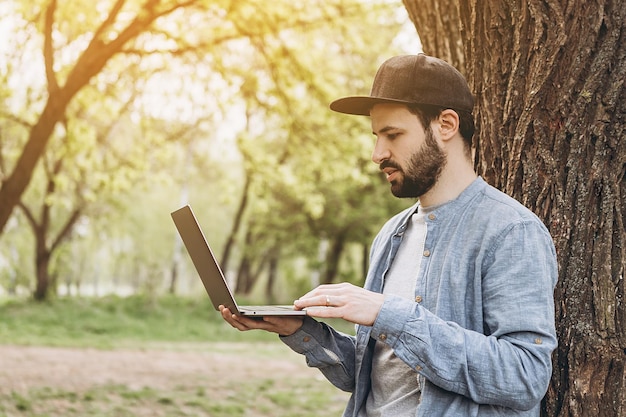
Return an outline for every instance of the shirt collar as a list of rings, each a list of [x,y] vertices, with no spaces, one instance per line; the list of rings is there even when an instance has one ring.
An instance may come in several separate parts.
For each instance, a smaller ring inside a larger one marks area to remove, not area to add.
[[[446,217],[451,213],[455,212],[459,207],[463,207],[481,191],[485,188],[487,184],[482,177],[478,176],[466,189],[462,191],[460,195],[456,198],[440,205],[428,209],[428,213],[433,215],[437,218]],[[409,221],[412,215],[416,213],[420,206],[419,201],[407,210],[405,215],[400,224],[399,232],[406,230]]]

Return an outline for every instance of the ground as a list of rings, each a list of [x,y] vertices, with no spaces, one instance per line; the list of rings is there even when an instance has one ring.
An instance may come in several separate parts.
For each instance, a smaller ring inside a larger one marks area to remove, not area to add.
[[[259,357],[252,352],[248,355],[241,355],[239,347],[229,353],[227,345],[218,345],[209,351],[150,350],[109,350],[16,346],[0,346],[0,392],[20,391],[40,386],[51,386],[66,389],[78,389],[92,385],[111,384],[122,384],[131,387],[140,387],[147,386],[165,388],[174,386],[188,380],[218,375],[225,380],[242,380],[266,376],[268,368],[276,373],[301,374],[316,378],[319,372],[306,367],[302,359],[294,354],[295,358],[262,358],[263,366],[259,366]]]
[[[317,384],[323,387],[328,385],[318,370],[308,368],[301,356],[294,353],[280,343],[271,344],[237,344],[154,346],[144,349],[120,349],[112,350],[0,345],[0,399],[4,398],[5,415],[0,402],[0,416],[19,415],[37,415],[37,413],[14,414],[7,412],[6,399],[30,395],[35,390],[53,387],[55,391],[71,392],[80,395],[95,387],[123,386],[128,390],[140,390],[146,387],[158,392],[174,392],[186,386],[206,387],[209,396],[215,395],[213,402],[233,394],[237,386],[246,386],[252,381],[263,381],[283,375],[288,377],[290,386],[299,385],[298,381]],[[340,408],[347,398],[338,392],[334,399]],[[272,390],[289,389],[272,380]],[[134,415],[149,415],[134,409]],[[219,415],[211,412],[202,415]],[[251,415],[245,411],[242,415]]]

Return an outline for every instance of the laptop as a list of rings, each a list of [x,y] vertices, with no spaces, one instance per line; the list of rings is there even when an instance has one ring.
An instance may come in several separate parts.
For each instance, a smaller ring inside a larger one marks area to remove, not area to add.
[[[242,306],[238,305],[218,263],[190,206],[187,205],[171,213],[172,218],[213,305],[217,311],[219,305],[223,305],[236,315],[261,317],[268,316],[306,316],[306,310],[294,310],[293,305]]]

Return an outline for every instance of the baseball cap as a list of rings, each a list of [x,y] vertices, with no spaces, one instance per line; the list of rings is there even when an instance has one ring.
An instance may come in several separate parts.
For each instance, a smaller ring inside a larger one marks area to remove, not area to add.
[[[467,82],[460,72],[443,60],[423,54],[416,55],[404,55],[392,57],[383,63],[376,73],[371,91],[370,96],[353,96],[341,98],[332,102],[329,107],[335,111],[348,114],[369,116],[371,108],[376,104],[382,103],[415,104],[436,106],[471,113],[473,108],[474,100]]]

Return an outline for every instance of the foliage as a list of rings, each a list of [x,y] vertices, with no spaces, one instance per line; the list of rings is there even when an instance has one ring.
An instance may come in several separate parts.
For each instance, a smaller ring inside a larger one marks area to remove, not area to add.
[[[400,27],[395,4],[382,1],[365,3],[352,0],[301,2],[282,1],[269,4],[252,0],[233,3],[191,1],[187,3],[122,1],[113,3],[31,1],[11,3],[2,17],[12,30],[9,42],[20,42],[22,48],[11,48],[5,40],[0,107],[0,169],[5,179],[18,172],[17,165],[57,88],[75,90],[47,139],[48,143],[21,202],[35,220],[45,207],[52,214],[45,245],[51,250],[48,269],[56,287],[105,281],[125,282],[135,290],[160,291],[168,280],[177,249],[168,214],[183,201],[192,201],[218,250],[229,233],[244,181],[251,177],[251,202],[235,240],[238,256],[252,258],[260,268],[267,255],[262,249],[278,250],[285,261],[301,257],[316,259],[319,240],[342,236],[349,241],[365,245],[384,218],[399,206],[389,207],[386,186],[378,186],[366,154],[371,147],[366,120],[330,114],[326,104],[338,95],[367,92],[371,76],[382,57],[395,52],[394,39]],[[23,268],[28,239],[23,232],[26,218],[16,211],[5,229],[0,244],[0,285],[9,288],[24,284],[28,270]],[[59,247],[49,245],[70,214],[80,209],[81,215]],[[89,58],[103,67],[90,78],[80,78]],[[52,176],[47,168],[59,163],[63,167]],[[54,193],[45,192],[48,181],[54,183]],[[244,244],[246,233],[252,245]]]
[[[340,239],[348,243],[366,245],[383,220],[401,206],[387,204],[377,198],[387,187],[378,187],[368,160],[372,142],[363,133],[369,130],[366,119],[333,114],[327,108],[329,102],[338,96],[338,89],[367,94],[370,85],[363,80],[370,80],[380,59],[378,51],[387,48],[387,53],[393,54],[393,48],[388,47],[397,31],[350,34],[354,29],[342,20],[330,26],[322,25],[301,32],[282,31],[276,39],[265,37],[259,42],[251,42],[251,56],[243,56],[256,71],[236,75],[242,77],[241,92],[246,101],[246,130],[239,136],[237,144],[244,160],[246,183],[240,209],[247,209],[246,225],[233,230],[242,252],[243,262],[253,259],[254,265],[245,267],[257,271],[272,262],[289,260],[295,257],[304,257],[312,264],[317,257],[319,241]],[[377,14],[363,13],[359,23],[362,27],[391,24],[395,16],[381,8]],[[351,50],[352,35],[361,40],[368,39],[366,46],[357,41]],[[228,253],[221,262],[228,267]],[[254,60],[259,54],[264,60]],[[285,59],[289,65],[281,65]]]

